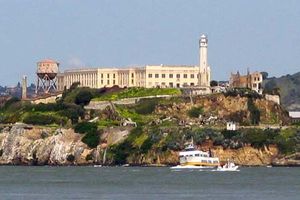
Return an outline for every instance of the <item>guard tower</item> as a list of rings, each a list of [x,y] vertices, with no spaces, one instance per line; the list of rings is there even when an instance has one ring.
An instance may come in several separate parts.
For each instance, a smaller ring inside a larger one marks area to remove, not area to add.
[[[39,61],[37,64],[37,73],[36,94],[39,93],[47,93],[54,92],[57,90],[57,86],[56,82],[57,82],[56,78],[57,74],[59,71],[59,63],[53,60],[49,59],[44,59],[46,60]]]

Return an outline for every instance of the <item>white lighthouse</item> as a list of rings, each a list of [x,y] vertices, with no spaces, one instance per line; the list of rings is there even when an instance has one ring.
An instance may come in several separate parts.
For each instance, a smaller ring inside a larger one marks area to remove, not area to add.
[[[208,49],[207,51],[208,45],[208,40],[206,35],[202,34],[199,41],[199,59],[200,57],[199,66],[199,81],[198,85],[202,87],[209,87],[210,85],[210,68],[208,64]]]

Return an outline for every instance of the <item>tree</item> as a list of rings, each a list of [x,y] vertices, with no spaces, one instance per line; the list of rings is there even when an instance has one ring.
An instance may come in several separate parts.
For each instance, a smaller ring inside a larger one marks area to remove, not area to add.
[[[86,90],[83,90],[81,91],[76,95],[75,100],[75,104],[80,105],[85,105],[89,104],[89,103],[92,98],[92,94],[91,92]]]
[[[72,83],[72,84],[69,89],[71,91],[77,88],[78,88],[78,87],[80,84],[80,82],[76,82]]]
[[[263,79],[264,80],[268,78],[268,73],[266,72],[261,72]]]
[[[210,85],[211,87],[218,86],[218,82],[216,80],[212,80],[210,83]]]

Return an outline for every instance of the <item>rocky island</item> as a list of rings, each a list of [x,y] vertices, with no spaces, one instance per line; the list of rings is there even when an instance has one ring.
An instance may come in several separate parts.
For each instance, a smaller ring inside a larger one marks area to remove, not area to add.
[[[99,90],[87,88],[80,88],[75,85],[68,90],[65,90],[61,98],[57,99],[55,103],[41,104],[36,104],[32,102],[15,99],[9,99],[1,109],[0,120],[1,124],[0,145],[0,164],[7,165],[91,165],[95,164],[108,165],[132,165],[155,166],[176,165],[178,161],[178,152],[184,148],[184,144],[192,138],[199,149],[210,150],[224,162],[228,159],[232,159],[237,165],[252,166],[272,165],[281,166],[299,166],[300,132],[299,126],[291,124],[286,111],[279,105],[251,91],[245,90],[238,90],[222,93],[203,96],[195,96],[183,95],[179,89],[156,89],[134,88],[123,89],[117,88],[103,88]],[[226,127],[229,121],[237,124],[238,128],[230,131]]]

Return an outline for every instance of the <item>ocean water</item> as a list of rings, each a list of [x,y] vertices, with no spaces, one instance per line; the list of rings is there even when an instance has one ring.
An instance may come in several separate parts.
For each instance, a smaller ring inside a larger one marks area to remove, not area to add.
[[[47,166],[39,167],[13,166],[0,166],[0,199],[31,199],[53,200],[60,199],[116,199],[120,200],[155,199],[164,199],[168,200],[183,199],[207,199],[230,200],[238,199],[251,200],[267,200],[282,199],[286,200],[291,199],[296,200],[300,200],[300,168],[267,168],[263,167],[255,168],[243,168],[238,172],[223,172],[202,170],[172,170],[168,168],[124,167],[51,167]]]

